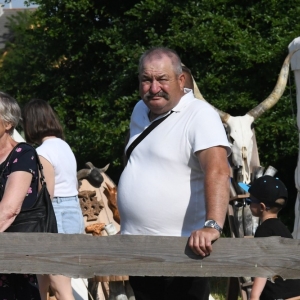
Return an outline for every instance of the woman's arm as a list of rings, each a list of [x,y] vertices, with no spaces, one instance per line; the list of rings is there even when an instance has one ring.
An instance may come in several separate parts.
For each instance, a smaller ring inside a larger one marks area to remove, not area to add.
[[[54,195],[55,177],[55,172],[52,164],[46,159],[42,156],[39,156],[41,163],[43,167],[43,170],[48,191],[50,195],[51,199],[53,199]]]
[[[29,190],[32,179],[32,174],[28,172],[22,171],[17,171],[10,174],[6,183],[4,194],[2,199],[0,203],[0,232],[4,232],[13,222],[21,210],[22,205],[25,198]]]
[[[259,300],[262,292],[265,286],[267,279],[268,278],[255,277],[254,280],[251,292],[250,299],[251,300]]]

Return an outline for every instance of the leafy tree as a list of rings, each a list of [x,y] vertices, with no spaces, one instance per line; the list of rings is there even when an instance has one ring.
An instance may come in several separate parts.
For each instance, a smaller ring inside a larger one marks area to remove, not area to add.
[[[275,85],[282,64],[287,53],[287,46],[300,32],[300,0],[263,0],[259,1],[243,0],[188,0],[184,1],[148,0],[141,1],[73,0],[34,0],[40,7],[26,18],[27,25],[12,20],[11,25],[16,40],[7,45],[7,54],[3,59],[0,87],[14,96],[22,103],[33,97],[43,98],[49,101],[57,111],[65,127],[68,141],[75,152],[80,167],[89,160],[99,167],[111,162],[110,174],[117,181],[122,167],[121,158],[130,115],[133,107],[139,98],[138,93],[137,66],[139,56],[149,47],[162,45],[175,49],[192,72],[204,97],[216,107],[233,115],[243,115],[269,95]],[[287,90],[278,104],[255,122],[261,162],[265,166],[271,164],[279,169],[281,178],[293,188],[293,172],[285,169],[287,160],[295,167],[298,148],[298,139],[295,114],[295,89],[292,85],[291,92]]]

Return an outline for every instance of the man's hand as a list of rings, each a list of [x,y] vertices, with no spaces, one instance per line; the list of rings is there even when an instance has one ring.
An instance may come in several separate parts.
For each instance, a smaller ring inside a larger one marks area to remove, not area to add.
[[[189,239],[189,246],[195,254],[200,255],[204,257],[208,255],[212,252],[212,242],[216,240],[220,237],[220,233],[216,229],[212,228],[201,228],[203,229],[196,230],[191,233],[191,235]]]

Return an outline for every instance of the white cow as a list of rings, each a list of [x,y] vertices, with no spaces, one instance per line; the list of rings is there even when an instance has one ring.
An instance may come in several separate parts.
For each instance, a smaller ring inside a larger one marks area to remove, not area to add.
[[[249,184],[254,177],[258,177],[256,172],[258,169],[261,177],[263,172],[259,160],[254,130],[251,127],[252,123],[266,111],[274,106],[278,102],[284,91],[287,82],[289,70],[289,65],[293,52],[286,57],[281,70],[277,83],[271,94],[262,102],[243,116],[234,117],[217,109],[223,123],[225,124],[227,133],[232,144],[232,162],[234,166],[232,176],[235,182],[240,181]],[[244,203],[241,206],[239,201],[234,201],[234,206],[229,205],[228,210],[229,221],[231,230],[232,237],[241,237],[254,235],[258,224],[258,218],[252,216],[249,206]],[[246,288],[241,290],[243,299],[248,299],[251,291],[251,277],[238,278],[240,284],[246,284]],[[234,199],[239,199],[235,196],[241,192],[231,183],[230,196]],[[194,80],[194,93],[197,98],[204,100],[195,82]],[[229,290],[227,297],[231,298],[230,294],[231,290]],[[273,170],[269,173],[274,176]],[[268,168],[265,174],[272,168]],[[300,74],[299,79],[300,82]]]
[[[218,112],[222,120],[222,122],[226,124],[228,132],[232,140],[232,156],[233,164],[237,167],[241,167],[242,173],[241,181],[247,184],[251,182],[251,170],[252,172],[251,164],[253,152],[253,148],[255,145],[253,130],[251,128],[252,123],[266,111],[274,106],[278,101],[284,92],[288,77],[290,60],[293,53],[290,53],[286,58],[281,69],[278,80],[275,87],[272,92],[267,98],[254,108],[249,111],[243,116],[238,116],[234,117],[226,113],[215,108]],[[194,81],[196,99],[197,98],[204,100],[204,99]]]
[[[298,192],[296,201],[295,206],[295,217],[293,233],[293,237],[300,240],[300,203],[299,205],[300,199],[300,160],[299,162],[300,156],[300,50],[293,55],[291,62],[291,69],[294,73],[295,83],[296,81],[297,99],[297,109],[298,107],[297,116],[297,121],[299,140],[299,148],[298,161],[297,166],[295,172],[295,184]],[[296,37],[288,46],[290,53],[300,48],[300,37]]]
[[[247,184],[249,184],[258,170],[262,170],[259,159],[254,131],[251,127],[252,123],[266,111],[274,106],[278,101],[282,95],[285,89],[288,77],[289,69],[289,64],[293,53],[290,53],[286,58],[281,69],[276,85],[271,94],[257,106],[249,111],[243,116],[238,116],[234,117],[229,114],[215,108],[218,112],[224,124],[225,124],[227,133],[232,144],[232,152],[233,174],[234,182],[241,181]],[[229,212],[234,216],[234,225],[236,232],[232,232],[233,236],[240,237],[252,235],[254,234],[258,225],[258,218],[252,216],[251,212],[248,206],[238,204],[241,202],[236,202],[233,208],[233,212]],[[233,184],[231,188],[231,197],[235,197],[238,194],[242,193],[237,186]],[[196,98],[205,100],[201,94],[194,80],[194,91]]]

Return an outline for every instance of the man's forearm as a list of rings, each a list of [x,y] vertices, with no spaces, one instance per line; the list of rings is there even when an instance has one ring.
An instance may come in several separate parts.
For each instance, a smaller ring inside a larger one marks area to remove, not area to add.
[[[206,210],[206,219],[212,219],[216,221],[220,226],[223,226],[225,220],[226,214],[228,207],[229,201],[230,185],[229,168],[227,167],[220,170],[208,170],[208,171],[205,177],[205,188]]]
[[[225,147],[218,146],[206,149],[202,151],[197,152],[198,159],[205,176],[204,183],[205,194],[206,208],[206,219],[212,219],[216,221],[220,226],[223,226],[228,206],[229,201],[230,185],[230,170],[227,158],[227,152]]]

